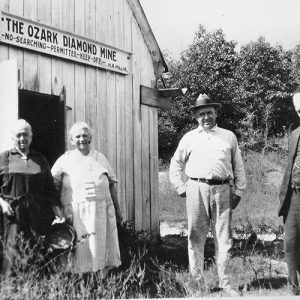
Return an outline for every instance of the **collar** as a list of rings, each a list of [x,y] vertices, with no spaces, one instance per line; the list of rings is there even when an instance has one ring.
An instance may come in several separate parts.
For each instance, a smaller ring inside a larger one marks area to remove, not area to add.
[[[198,129],[199,132],[216,132],[218,128],[217,123],[214,127],[208,130],[204,129],[203,127],[199,125],[197,129]]]
[[[11,149],[10,152],[10,153],[15,155],[16,154],[20,154],[18,155],[23,156],[23,154],[15,147]],[[27,156],[28,158],[32,153],[32,152],[30,149]]]

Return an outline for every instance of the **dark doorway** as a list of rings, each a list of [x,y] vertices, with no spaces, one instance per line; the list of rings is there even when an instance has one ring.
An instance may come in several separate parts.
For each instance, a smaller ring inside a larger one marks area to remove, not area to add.
[[[64,105],[63,101],[60,101],[60,97],[56,96],[38,93],[25,90],[19,90],[19,118],[23,118],[31,124],[33,133],[33,140],[31,146],[31,148],[43,154],[47,159],[51,167],[58,157],[65,152],[65,126]]]

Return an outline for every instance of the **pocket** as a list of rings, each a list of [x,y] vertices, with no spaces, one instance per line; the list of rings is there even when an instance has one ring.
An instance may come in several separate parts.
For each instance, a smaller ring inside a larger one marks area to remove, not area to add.
[[[88,201],[95,201],[96,199],[96,186],[94,182],[92,181],[88,181],[90,182],[85,182],[83,183],[84,187],[85,199]]]

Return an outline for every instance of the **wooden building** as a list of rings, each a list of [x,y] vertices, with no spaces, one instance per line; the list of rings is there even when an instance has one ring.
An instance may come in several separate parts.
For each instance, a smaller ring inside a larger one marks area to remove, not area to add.
[[[0,144],[1,150],[8,147],[10,136],[9,126],[18,118],[24,118],[30,122],[34,131],[33,147],[43,153],[51,164],[67,149],[71,149],[67,132],[75,121],[86,121],[94,131],[93,146],[107,156],[119,179],[117,189],[123,215],[128,221],[134,219],[136,229],[151,229],[154,233],[159,233],[158,204],[158,150],[157,107],[140,104],[148,102],[143,99],[142,86],[154,88],[158,79],[167,68],[163,57],[140,4],[138,0],[0,0],[1,15],[0,26],[0,113],[1,125]]]

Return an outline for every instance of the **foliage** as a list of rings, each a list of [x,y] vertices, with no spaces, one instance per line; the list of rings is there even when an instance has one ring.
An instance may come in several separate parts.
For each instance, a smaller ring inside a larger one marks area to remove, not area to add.
[[[172,106],[170,111],[159,111],[159,155],[161,159],[167,161],[174,152],[181,137],[188,131],[197,126],[197,122],[189,108],[192,106],[200,93],[208,93],[214,101],[223,104],[218,114],[218,125],[233,131],[245,146],[249,145],[251,149],[262,149],[268,147],[268,138],[283,134],[287,129],[294,129],[298,122],[298,117],[293,108],[292,101],[292,95],[300,81],[300,45],[292,51],[286,51],[280,46],[272,46],[262,36],[256,41],[243,45],[238,52],[235,41],[228,41],[221,29],[209,33],[201,24],[192,43],[177,62],[167,55],[166,60],[169,66],[169,73],[164,78],[165,87],[188,87],[188,93],[184,96],[171,98]]]
[[[293,49],[292,54],[292,69],[293,75],[296,79],[297,84],[298,86],[297,90],[299,91],[300,87],[300,45],[298,45]]]
[[[253,129],[259,131],[264,137],[264,141],[268,137],[282,132],[284,126],[289,126],[296,121],[296,114],[293,114],[293,110],[291,96],[296,88],[296,83],[292,71],[291,51],[284,51],[281,46],[272,47],[262,36],[255,42],[251,42],[242,47],[239,54],[239,61],[235,70],[237,83],[236,87],[235,96],[233,100],[234,104],[239,108],[241,113],[240,118],[249,121],[250,114]],[[242,139],[246,139],[245,135],[247,127],[242,123],[240,135]],[[287,113],[292,111],[292,114]]]

